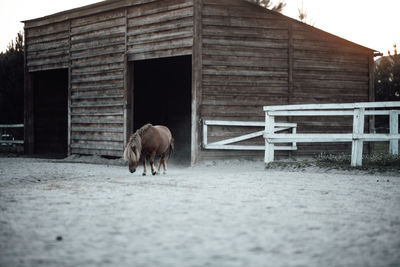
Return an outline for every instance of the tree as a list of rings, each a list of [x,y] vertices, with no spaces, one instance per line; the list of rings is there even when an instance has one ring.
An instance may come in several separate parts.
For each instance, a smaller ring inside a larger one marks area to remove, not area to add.
[[[389,50],[388,54],[390,55],[381,58],[376,61],[375,74],[375,95],[376,101],[400,101],[400,54],[398,54],[396,44],[394,44],[394,51],[392,55]]]
[[[249,1],[257,4],[263,7],[273,10],[273,11],[282,12],[283,9],[286,5],[285,1],[281,0],[275,5],[273,5],[271,0],[247,0]]]
[[[24,49],[23,34],[19,32],[15,40],[10,42],[5,53],[1,52],[0,55],[0,123],[19,123],[23,122],[24,114]]]
[[[302,0],[301,8],[298,8],[298,18],[301,22],[309,24],[313,26],[314,26],[315,22],[311,19],[308,17],[308,13],[307,9],[304,8],[304,4]]]

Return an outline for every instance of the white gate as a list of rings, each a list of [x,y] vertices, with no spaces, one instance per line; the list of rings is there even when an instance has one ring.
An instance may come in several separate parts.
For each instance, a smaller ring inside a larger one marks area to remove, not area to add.
[[[241,145],[233,144],[238,142],[254,138],[259,136],[263,136],[265,130],[262,130],[236,137],[218,141],[210,143],[208,143],[208,126],[224,126],[247,127],[261,127],[265,128],[265,122],[234,121],[212,120],[203,120],[203,146],[205,149],[226,150],[264,150],[266,146],[262,145]],[[296,131],[297,123],[275,123],[274,131],[278,132],[286,130],[291,130],[293,134],[297,132]],[[293,144],[290,146],[275,146],[275,150],[296,150],[297,148],[295,142],[287,142]]]
[[[369,102],[345,104],[321,104],[299,105],[269,106],[264,106],[265,118],[265,155],[264,162],[268,163],[273,161],[276,144],[291,142],[352,142],[351,166],[362,166],[363,141],[390,141],[390,153],[398,155],[398,141],[400,138],[398,127],[398,122],[400,110],[389,110],[389,108],[400,107],[400,101],[395,102]],[[353,129],[352,133],[339,133],[335,134],[313,133],[277,133],[275,119],[276,116],[353,116]],[[386,134],[376,133],[364,133],[364,123],[366,115],[385,115],[390,116],[390,132]],[[379,107],[379,111],[374,109]]]

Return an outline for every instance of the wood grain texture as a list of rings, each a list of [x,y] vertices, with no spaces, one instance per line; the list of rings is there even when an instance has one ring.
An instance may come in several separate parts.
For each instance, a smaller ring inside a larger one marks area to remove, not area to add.
[[[244,157],[252,156],[249,152],[219,152],[214,154],[201,149],[201,120],[206,119],[264,120],[262,106],[270,104],[348,102],[373,101],[373,51],[282,15],[262,8],[242,0],[123,0],[119,1],[106,1],[25,22],[26,50],[26,98],[32,88],[29,79],[29,73],[46,70],[69,68],[69,136],[70,152],[120,156],[129,126],[126,108],[133,95],[126,92],[131,89],[129,61],[186,55],[192,55],[192,160],[220,157],[226,153],[227,157],[242,153]],[[349,126],[336,121],[329,125],[304,117],[304,124],[315,130],[326,127],[336,130]],[[231,129],[221,129],[216,135],[229,137]],[[33,133],[27,127],[28,140],[34,140]],[[32,112],[33,108],[27,101],[27,113]],[[26,114],[26,119],[29,124],[33,123],[30,116]],[[315,151],[315,145],[310,145],[310,151]],[[260,153],[254,152],[254,156],[258,157]]]

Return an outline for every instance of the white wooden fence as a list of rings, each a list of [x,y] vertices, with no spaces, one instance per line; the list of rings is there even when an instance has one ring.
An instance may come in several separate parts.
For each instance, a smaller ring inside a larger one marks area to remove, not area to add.
[[[232,138],[216,141],[217,142],[208,143],[208,126],[224,126],[247,127],[265,127],[265,122],[233,121],[211,120],[203,120],[203,146],[205,149],[228,150],[264,150],[266,146],[260,145],[243,145],[233,144],[235,143],[246,140],[261,136],[264,134],[264,130],[261,130]],[[291,130],[293,134],[297,132],[296,131],[297,123],[275,123],[274,131],[278,132],[286,130]],[[297,148],[295,142],[289,142],[293,144],[290,146],[275,146],[275,150],[296,150]]]
[[[5,129],[14,128],[23,128],[24,126],[24,124],[0,124],[0,145],[5,145],[20,144],[24,144],[24,140],[15,140],[15,138],[9,134],[7,133]]]
[[[351,166],[362,166],[363,141],[390,141],[390,153],[398,155],[398,141],[400,137],[398,129],[398,123],[400,110],[391,110],[389,108],[400,107],[400,101],[396,102],[371,102],[344,104],[318,104],[300,105],[264,106],[265,118],[265,131],[264,135],[265,141],[265,155],[264,162],[268,163],[273,161],[276,144],[292,142],[352,142]],[[335,134],[313,133],[277,133],[277,123],[275,121],[276,116],[353,116],[353,128],[352,133],[339,133]],[[364,133],[364,123],[366,115],[385,115],[390,116],[390,129],[389,133]],[[378,107],[380,110],[373,110]]]

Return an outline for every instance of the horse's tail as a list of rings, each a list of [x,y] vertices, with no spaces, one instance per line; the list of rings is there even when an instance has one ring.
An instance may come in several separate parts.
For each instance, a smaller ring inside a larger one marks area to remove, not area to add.
[[[172,137],[171,140],[169,148],[169,153],[167,161],[169,160],[171,156],[174,152],[174,140]]]

